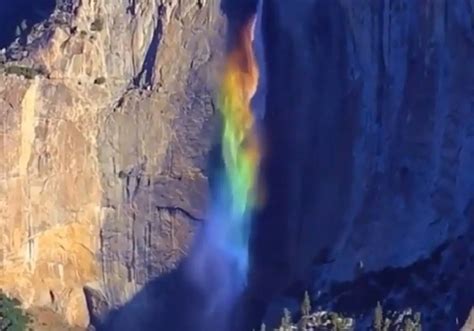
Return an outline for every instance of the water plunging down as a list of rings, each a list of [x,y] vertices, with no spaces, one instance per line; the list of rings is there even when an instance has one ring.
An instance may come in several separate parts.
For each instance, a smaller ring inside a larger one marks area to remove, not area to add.
[[[222,151],[225,165],[225,174],[223,180],[223,192],[226,196],[223,205],[227,207],[227,215],[222,215],[227,219],[222,221],[224,226],[221,239],[225,249],[237,260],[239,274],[244,275],[248,267],[248,250],[251,212],[257,200],[256,184],[260,159],[260,148],[255,125],[255,121],[251,106],[251,100],[256,91],[258,80],[258,70],[252,44],[255,20],[253,17],[239,32],[235,47],[228,56],[219,101],[219,106],[223,119]]]
[[[239,28],[227,55],[220,87],[218,102],[222,123],[221,151],[222,167],[217,170],[214,190],[207,221],[202,232],[198,236],[189,259],[189,274],[206,294],[206,310],[210,318],[217,315],[221,318],[229,313],[233,304],[245,285],[249,262],[249,240],[252,212],[258,201],[257,191],[258,173],[261,155],[261,149],[255,119],[250,102],[256,91],[258,82],[258,68],[252,44],[256,18],[252,17]]]

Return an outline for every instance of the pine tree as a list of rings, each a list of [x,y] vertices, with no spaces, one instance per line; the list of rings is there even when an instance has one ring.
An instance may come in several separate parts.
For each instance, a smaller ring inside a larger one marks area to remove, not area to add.
[[[307,316],[310,315],[312,307],[311,308],[311,303],[308,291],[305,291],[304,298],[304,299],[301,306],[301,312],[303,316]]]
[[[389,329],[391,325],[391,320],[389,318],[385,318],[385,319],[382,331],[389,331]]]
[[[374,331],[383,331],[383,310],[381,305],[380,302],[378,302],[374,312],[374,318],[373,325]]]
[[[414,322],[410,319],[412,318],[406,318],[404,321],[404,329],[402,330],[407,331],[415,331],[415,329]]]
[[[290,330],[292,324],[292,320],[290,311],[286,308],[285,308],[283,312],[283,316],[281,322],[281,326],[282,330]]]
[[[20,26],[20,27],[22,31],[26,31],[28,27],[27,22],[25,19],[21,21]]]
[[[422,331],[421,320],[421,315],[418,311],[414,316],[415,327],[415,331]]]

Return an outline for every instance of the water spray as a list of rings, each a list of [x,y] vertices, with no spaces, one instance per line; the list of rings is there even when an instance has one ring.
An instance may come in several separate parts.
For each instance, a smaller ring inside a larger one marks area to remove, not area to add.
[[[217,325],[221,328],[226,328],[230,311],[245,287],[249,265],[249,242],[252,213],[258,202],[258,174],[261,156],[261,146],[254,114],[251,105],[251,101],[257,89],[259,75],[257,63],[253,48],[253,41],[256,17],[252,16],[237,30],[237,34],[226,57],[217,102],[222,122],[221,150],[222,160],[222,168],[217,170],[214,190],[207,221],[202,231],[198,236],[194,247],[189,258],[189,274],[205,295],[205,310],[203,321],[207,318],[209,331],[227,331],[227,329],[217,330]],[[223,319],[220,323],[215,320]]]

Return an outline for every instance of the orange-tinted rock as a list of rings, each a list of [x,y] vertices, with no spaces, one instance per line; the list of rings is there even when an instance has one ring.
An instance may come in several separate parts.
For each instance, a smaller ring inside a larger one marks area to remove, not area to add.
[[[11,47],[13,57],[22,59],[17,63],[10,60],[3,66],[44,67],[49,75],[39,75],[32,79],[0,71],[0,288],[21,299],[26,307],[47,306],[59,313],[70,325],[87,326],[89,319],[83,286],[94,282],[112,305],[123,303],[152,278],[175,267],[186,251],[204,209],[207,181],[205,170],[212,110],[208,88],[211,45],[219,40],[217,26],[221,24],[217,5],[209,2],[202,6],[168,2],[159,11],[157,2],[137,3],[128,9],[124,3],[112,2],[96,6],[86,1],[67,14],[71,21],[61,26],[53,22],[64,13],[57,10],[50,19],[51,27],[37,26],[32,33],[32,42],[23,47],[16,44]],[[100,16],[103,29],[91,29],[91,23]],[[190,75],[196,76],[192,83],[186,81]],[[104,84],[93,84],[101,76]],[[155,191],[164,184],[166,192]],[[175,208],[183,209],[185,213],[174,212]]]

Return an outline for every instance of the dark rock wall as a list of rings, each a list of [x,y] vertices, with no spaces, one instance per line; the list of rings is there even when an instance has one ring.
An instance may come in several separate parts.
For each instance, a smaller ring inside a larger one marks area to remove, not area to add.
[[[263,169],[268,201],[256,224],[254,240],[255,265],[250,292],[257,293],[253,300],[263,302],[296,289],[327,290],[332,282],[351,281],[367,273],[408,266],[429,257],[444,244],[443,258],[432,266],[436,278],[453,272],[440,261],[469,261],[471,254],[469,246],[453,255],[453,248],[461,242],[473,241],[469,226],[474,220],[471,212],[474,195],[474,110],[472,100],[474,82],[473,3],[465,0],[443,1],[361,1],[299,0],[295,1],[265,1],[263,7],[263,40],[265,47],[267,86],[265,127],[267,140],[267,153]],[[459,285],[453,278],[447,290],[453,290]],[[474,304],[474,296],[462,299]],[[447,319],[455,320],[454,312]]]

